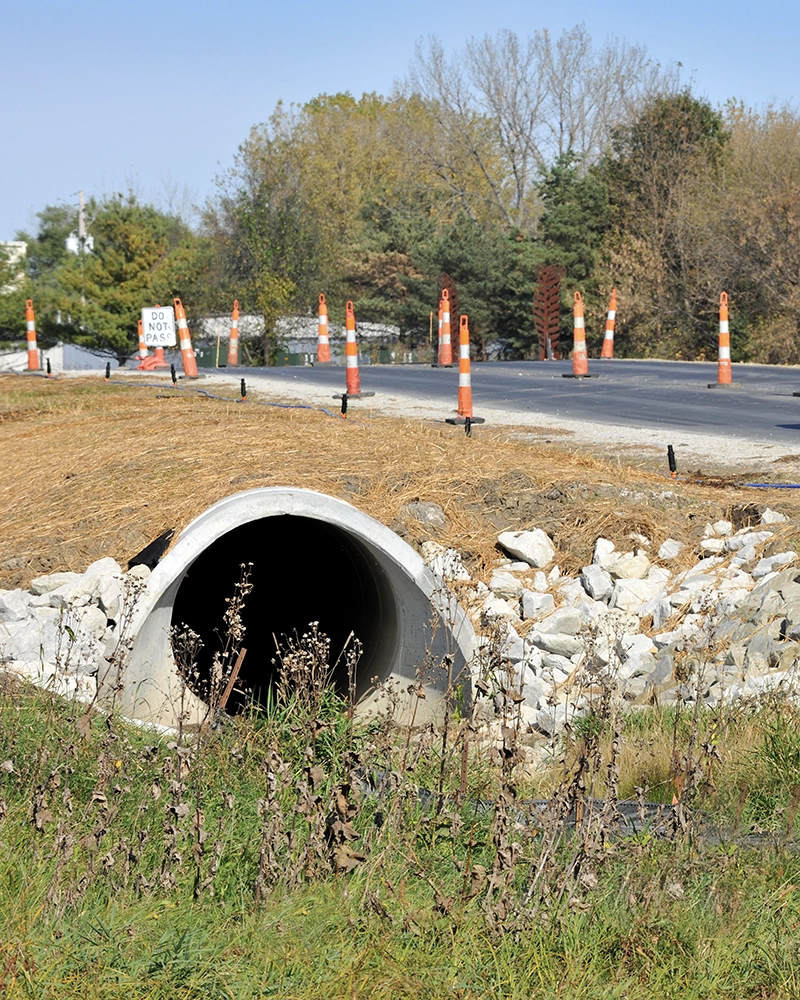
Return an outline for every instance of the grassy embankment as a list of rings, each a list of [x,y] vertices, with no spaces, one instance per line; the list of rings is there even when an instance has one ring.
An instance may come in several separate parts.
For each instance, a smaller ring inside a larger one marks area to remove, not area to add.
[[[352,726],[345,706],[318,683],[300,703],[287,695],[271,714],[171,739],[8,683],[0,701],[0,984],[12,997],[574,997],[787,998],[800,996],[800,860],[791,843],[799,794],[800,748],[795,715],[780,703],[712,714],[650,710],[621,721],[609,705],[552,750],[550,766],[531,779],[514,767],[523,733],[510,700],[505,741],[492,751],[477,742],[467,719],[454,717],[448,730],[405,734],[384,723]],[[442,502],[450,522],[437,538],[471,553],[471,568],[480,577],[491,563],[496,528],[536,523],[553,529],[565,568],[578,566],[599,532],[621,541],[638,527],[653,538],[692,536],[693,522],[747,508],[753,497],[679,485],[668,488],[651,475],[489,430],[468,442],[448,429],[394,421],[341,422],[309,411],[272,411],[87,382],[46,384],[15,381],[3,394],[2,469],[5,580],[19,583],[48,568],[80,568],[99,555],[129,556],[143,542],[237,488],[272,483],[311,486],[345,497],[391,524],[414,497]],[[616,837],[613,816],[590,812],[590,796],[636,797],[638,787],[647,799],[680,800],[664,823],[674,837]],[[360,784],[364,770],[392,776],[371,795]],[[755,850],[740,839],[755,826],[770,833]],[[563,819],[576,806],[587,819],[577,833]],[[535,795],[551,803],[543,822],[527,801]],[[721,846],[699,814],[727,828]],[[318,665],[321,658],[308,648],[292,665]],[[435,792],[424,809],[415,788]]]

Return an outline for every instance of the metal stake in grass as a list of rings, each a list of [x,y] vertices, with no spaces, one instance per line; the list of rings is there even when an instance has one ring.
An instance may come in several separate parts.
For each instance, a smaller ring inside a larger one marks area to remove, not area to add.
[[[107,383],[110,379],[110,362],[107,362],[105,370],[105,380]]]
[[[175,366],[173,363],[170,367],[171,373],[171,377],[172,383],[175,387],[177,383],[177,376]]]
[[[246,387],[246,383],[244,377],[240,381],[240,389],[241,401],[242,403],[246,402],[246,394],[247,396]]]
[[[669,445],[667,449],[668,464],[671,477],[673,479],[677,477],[677,465],[675,453],[672,445]]]

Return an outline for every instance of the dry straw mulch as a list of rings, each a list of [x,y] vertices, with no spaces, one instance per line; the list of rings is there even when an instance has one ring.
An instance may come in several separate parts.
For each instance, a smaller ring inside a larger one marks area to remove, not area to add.
[[[461,429],[438,423],[371,417],[353,407],[347,420],[308,408],[285,409],[255,405],[252,394],[246,404],[208,399],[188,389],[142,385],[151,380],[129,375],[119,385],[97,377],[50,380],[4,375],[0,377],[0,587],[26,586],[34,575],[59,569],[81,570],[94,559],[109,554],[123,563],[166,528],[181,528],[211,504],[232,493],[259,486],[307,487],[343,498],[417,543],[430,536],[463,552],[473,572],[484,576],[499,554],[495,546],[498,530],[540,526],[552,534],[559,548],[561,569],[573,572],[590,558],[593,541],[601,533],[623,545],[633,533],[645,534],[656,546],[669,535],[689,542],[709,519],[726,515],[745,520],[767,504],[790,513],[797,511],[800,497],[674,483],[619,461],[615,464],[560,445],[531,442],[509,428],[479,427],[468,440]],[[435,533],[402,514],[404,505],[420,498],[441,504],[449,522]]]

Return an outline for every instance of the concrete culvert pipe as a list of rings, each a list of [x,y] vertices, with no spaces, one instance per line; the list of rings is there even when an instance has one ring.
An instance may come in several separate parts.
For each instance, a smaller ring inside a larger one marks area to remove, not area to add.
[[[181,715],[192,724],[201,721],[207,710],[199,694],[208,678],[215,650],[221,650],[226,599],[233,595],[242,564],[251,564],[252,591],[246,598],[243,616],[247,652],[240,677],[249,701],[264,701],[276,675],[276,639],[306,632],[312,621],[331,639],[331,658],[335,661],[351,633],[364,645],[356,680],[361,709],[380,709],[384,695],[376,692],[371,679],[378,677],[400,693],[398,721],[407,720],[413,709],[415,722],[424,722],[440,712],[447,683],[446,657],[452,659],[452,673],[466,702],[470,697],[469,668],[476,638],[464,612],[415,551],[387,527],[343,501],[310,490],[267,487],[236,494],[211,507],[185,528],[175,545],[150,576],[131,620],[132,645],[117,683],[116,701],[126,716],[174,726]],[[171,627],[185,625],[200,635],[204,646],[197,659],[201,683],[188,691],[178,676],[170,639]],[[411,698],[406,690],[424,668],[425,699]],[[333,679],[342,691],[347,688],[343,657]],[[114,686],[109,677],[104,686],[108,691]]]

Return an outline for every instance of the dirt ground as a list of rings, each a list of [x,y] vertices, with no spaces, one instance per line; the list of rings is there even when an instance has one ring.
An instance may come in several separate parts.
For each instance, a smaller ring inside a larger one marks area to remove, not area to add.
[[[259,405],[259,393],[250,388],[245,405],[228,389],[228,400],[210,399],[187,386],[178,389],[132,374],[107,382],[100,376],[51,379],[0,374],[0,587],[27,586],[36,575],[57,570],[83,570],[94,559],[110,554],[123,564],[166,528],[182,528],[209,505],[235,492],[261,486],[309,487],[347,500],[417,545],[429,537],[460,550],[473,576],[485,579],[499,556],[495,537],[500,530],[542,527],[554,537],[562,571],[571,573],[590,560],[594,538],[602,534],[623,546],[634,533],[648,536],[655,551],[666,537],[697,542],[706,523],[725,516],[740,525],[756,521],[766,505],[792,516],[800,512],[798,491],[748,489],[733,485],[742,472],[699,481],[671,480],[648,452],[618,439],[601,449],[545,427],[494,424],[475,428],[472,436],[429,416],[401,417],[372,414],[364,407],[352,408],[347,421],[314,408]],[[425,528],[402,510],[416,499],[438,502],[448,517],[444,528]],[[779,547],[794,543],[790,524],[774,540]],[[224,395],[227,391],[203,382],[205,390]]]

